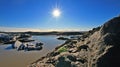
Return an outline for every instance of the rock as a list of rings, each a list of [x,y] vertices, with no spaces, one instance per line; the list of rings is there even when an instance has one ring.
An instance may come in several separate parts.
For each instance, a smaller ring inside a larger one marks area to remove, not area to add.
[[[65,43],[63,44],[67,44],[73,41],[69,39],[70,40],[65,41]]]
[[[55,63],[55,59],[53,58],[48,58],[46,62],[47,63],[55,64],[53,63]]]
[[[69,40],[69,38],[61,37],[56,38],[59,40]]]
[[[88,61],[85,59],[77,58],[77,62],[78,61],[83,64]]]
[[[55,56],[59,54],[61,53],[59,52],[55,51],[57,52],[54,51],[52,52],[47,54],[47,56]]]
[[[78,47],[78,51],[82,51],[80,50],[83,49],[87,51],[88,51],[89,46],[87,45],[82,45]]]
[[[75,62],[75,65],[81,64],[78,62],[79,61]]]
[[[74,53],[78,51],[77,50],[76,48],[72,48],[68,50],[70,53]]]
[[[120,61],[120,53],[117,51],[120,51],[120,28],[119,30],[120,24],[120,17],[116,17],[112,19],[103,25],[100,31],[102,36],[107,34],[107,35],[104,39],[106,43],[107,41],[107,44],[114,46],[108,50],[108,52],[101,57],[99,59],[97,63],[99,65],[96,67],[118,67],[120,63],[119,59]]]
[[[73,48],[76,47],[72,44],[69,44],[65,47],[69,48]]]
[[[55,67],[71,67],[71,62],[70,61],[66,61],[65,58],[66,57],[62,57],[62,56],[58,58],[58,62]]]
[[[78,42],[76,41],[72,41],[73,44],[76,44]]]
[[[104,35],[104,34],[109,33],[116,34],[120,32],[119,25],[120,27],[120,17],[116,17],[112,19],[105,23],[100,30],[101,34]]]
[[[118,67],[120,63],[120,52],[119,54],[120,48],[120,28],[119,30],[120,26],[120,16],[118,17],[116,17],[107,22],[103,25],[97,28],[93,28],[95,29],[88,31],[90,32],[87,32],[81,37],[80,42],[77,43],[75,47],[71,49],[70,47],[69,52],[65,52],[58,54],[60,53],[54,53],[56,50],[52,53],[51,53],[47,56],[46,57],[46,58],[50,58],[51,56],[55,57],[56,62],[57,61],[55,65],[53,66],[58,67]],[[62,45],[58,47],[64,46],[71,43],[72,41],[73,40],[69,40],[67,41]],[[74,48],[77,48],[78,47],[77,51],[75,53],[71,53],[74,51]],[[48,63],[44,63],[42,64],[47,65],[46,67],[52,64],[53,63],[46,64]],[[41,67],[43,67],[43,65],[38,65]],[[38,62],[42,61],[44,60],[41,60]],[[36,66],[36,64],[33,65]],[[48,61],[43,61],[46,62]],[[72,43],[71,45],[73,45]]]
[[[72,55],[68,55],[67,58],[72,61],[75,62],[76,61],[76,57]]]

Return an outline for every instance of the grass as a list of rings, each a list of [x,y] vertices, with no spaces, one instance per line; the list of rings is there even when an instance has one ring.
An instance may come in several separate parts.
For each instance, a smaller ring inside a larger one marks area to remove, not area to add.
[[[66,49],[63,45],[63,47],[60,47],[58,50],[58,52],[62,53],[63,52],[67,52],[67,47]]]

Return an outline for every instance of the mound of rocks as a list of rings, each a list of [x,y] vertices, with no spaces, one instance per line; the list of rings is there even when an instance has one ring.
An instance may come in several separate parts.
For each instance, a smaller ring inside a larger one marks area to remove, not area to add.
[[[71,44],[72,43],[68,42],[65,44],[60,47],[64,47],[62,46],[66,47],[67,51],[65,52],[60,52],[58,51],[59,47],[52,52],[47,55],[44,57],[43,57],[37,61],[29,65],[29,67],[118,67],[120,63],[119,61],[120,59],[120,53],[117,51],[120,51],[120,28],[119,30],[120,24],[120,17],[116,17],[112,19],[107,22],[103,25],[99,27],[95,28],[92,30],[86,33],[81,37],[83,39],[81,39],[75,43]]]

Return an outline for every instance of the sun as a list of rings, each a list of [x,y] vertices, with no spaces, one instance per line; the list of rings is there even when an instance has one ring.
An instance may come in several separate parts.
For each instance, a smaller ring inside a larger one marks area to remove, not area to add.
[[[61,11],[58,9],[54,9],[52,13],[53,16],[57,18],[58,17],[61,15]]]

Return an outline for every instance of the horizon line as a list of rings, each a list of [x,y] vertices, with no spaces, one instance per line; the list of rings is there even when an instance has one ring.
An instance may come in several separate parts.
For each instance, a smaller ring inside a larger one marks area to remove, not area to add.
[[[61,32],[70,32],[75,31],[73,32],[82,31],[87,31],[91,29],[86,29],[82,30],[81,28],[81,30],[77,28],[73,28],[69,29],[71,28],[67,29],[69,28],[57,29],[40,29],[32,28],[34,29],[30,28],[23,28],[9,27],[0,27],[0,31],[3,32],[30,32],[28,31],[33,32],[54,32],[52,31]]]

